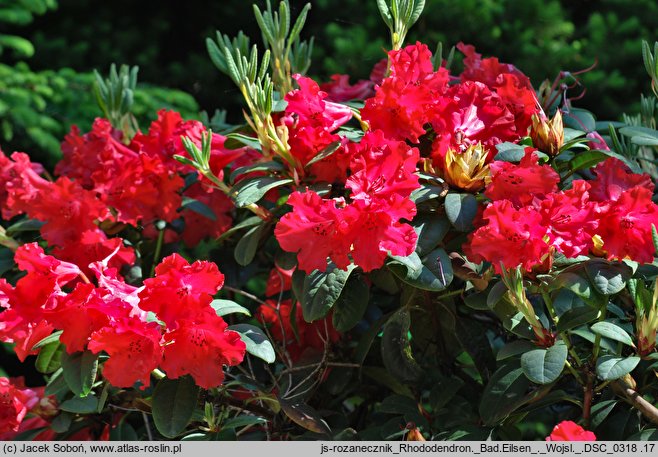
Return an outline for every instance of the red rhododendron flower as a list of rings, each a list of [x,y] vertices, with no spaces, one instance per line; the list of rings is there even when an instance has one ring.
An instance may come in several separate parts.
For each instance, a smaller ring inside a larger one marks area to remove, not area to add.
[[[79,283],[71,293],[57,297],[56,304],[52,309],[45,311],[44,315],[55,328],[64,330],[59,339],[65,346],[69,354],[85,350],[91,334],[109,324],[110,320],[104,308],[104,303],[93,285]]]
[[[267,281],[265,295],[269,297],[274,296],[291,289],[292,285],[292,275],[295,270],[294,266],[291,270],[286,270],[276,265],[271,269]]]
[[[590,181],[591,186],[590,195],[592,199],[605,204],[619,199],[623,192],[637,186],[642,187],[653,193],[654,188],[654,184],[651,178],[648,174],[639,174],[633,173],[629,167],[620,160],[615,158],[609,158],[602,162],[593,168],[592,172],[596,175],[595,179]]]
[[[383,265],[389,252],[393,255],[405,257],[411,255],[416,247],[417,235],[414,229],[408,224],[398,222],[385,205],[372,204],[359,200],[346,209],[355,213],[354,221],[351,225],[353,246],[351,253],[354,262],[366,272],[379,268]]]
[[[557,191],[557,184],[561,181],[559,176],[549,165],[539,165],[533,148],[527,147],[524,156],[518,165],[502,161],[495,161],[490,164],[491,176],[491,181],[486,190],[485,195],[495,201],[505,199],[509,200],[517,207],[525,206],[542,199],[545,195]]]
[[[324,83],[319,86],[320,90],[326,92],[327,94],[326,100],[334,102],[344,102],[356,99],[362,100],[374,95],[374,83],[369,80],[361,80],[353,85],[349,85],[349,75],[335,74],[331,76],[331,82]]]
[[[482,59],[481,54],[477,53],[474,46],[465,44],[461,42],[455,46],[465,55],[463,63],[465,68],[461,75],[462,81],[479,81],[493,88],[498,86],[500,80],[499,76],[504,75],[512,75],[519,79],[520,85],[532,89],[530,81],[524,74],[513,65],[499,62],[498,58],[494,57]]]
[[[419,155],[418,149],[409,147],[405,142],[387,140],[381,131],[368,132],[358,144],[354,144],[350,166],[352,173],[345,185],[352,190],[351,199],[370,202],[374,200],[385,201],[389,206],[387,210],[391,217],[412,219],[416,211],[414,203],[407,199],[413,191],[419,187],[418,178],[415,173]]]
[[[546,439],[546,441],[595,441],[596,437],[594,433],[586,430],[572,421],[563,421],[556,425],[550,435]]]
[[[620,195],[618,200],[611,205],[608,211],[601,216],[598,232],[603,241],[603,248],[607,253],[608,259],[622,259],[627,258],[642,263],[649,263],[653,261],[655,250],[652,240],[652,225],[658,226],[658,207],[652,200],[652,191],[644,187],[637,186],[625,191]]]
[[[171,328],[175,328],[179,320],[187,319],[199,312],[204,312],[209,306],[213,296],[224,283],[224,276],[214,263],[205,261],[196,261],[190,265],[184,258],[177,254],[172,254],[164,259],[155,269],[155,277],[144,280],[144,288],[139,294],[140,300],[140,308],[147,311],[152,311]]]
[[[204,388],[211,388],[220,385],[224,380],[223,365],[238,365],[244,358],[246,346],[238,333],[227,329],[227,323],[210,308],[207,313],[198,314],[194,320],[184,320],[178,322],[178,327],[165,335],[165,343],[164,356],[161,366],[166,372],[168,377],[175,378],[188,374],[192,375],[198,385]]]
[[[339,136],[332,132],[351,119],[352,113],[349,107],[326,101],[327,94],[319,89],[319,85],[311,79],[300,75],[294,75],[300,88],[286,94],[285,99],[288,104],[282,119],[289,131],[289,142],[291,153],[302,168],[323,149],[333,142],[342,140]],[[325,159],[311,165],[311,172],[318,180],[331,181],[344,179],[347,162],[343,151],[338,151]]]
[[[39,403],[39,398],[35,391],[23,387],[22,382],[15,383],[5,377],[0,377],[0,434],[12,431],[18,431],[20,425],[28,412]]]
[[[588,201],[589,197],[588,190],[590,186],[587,182],[580,180],[575,180],[571,189],[564,192],[548,194],[542,202],[539,210],[543,219],[542,223],[548,228],[548,235],[550,239],[550,243],[567,257],[576,257],[582,253],[586,254],[593,245],[592,237],[596,234],[596,229],[599,223],[598,206],[593,202]]]
[[[497,79],[498,84],[495,88],[496,93],[514,116],[516,129],[517,133],[521,136],[525,136],[532,123],[532,116],[541,111],[534,89],[525,84],[523,80],[515,75],[509,74],[501,74]]]
[[[46,222],[41,228],[41,233],[51,246],[64,247],[76,242],[80,237],[80,233],[87,230],[94,230],[98,228],[94,221],[110,218],[110,213],[106,205],[99,201],[93,192],[83,189],[78,183],[63,176],[39,193],[39,197],[26,211],[30,218]]]
[[[383,80],[380,86],[376,88],[375,96],[367,100],[361,112],[362,118],[368,122],[373,130],[382,130],[388,138],[399,140],[407,139],[415,143],[425,132],[425,124],[429,122],[430,115],[439,96],[447,90],[449,77],[446,68],[439,68],[435,73],[431,59],[431,53],[426,45],[417,43],[399,50],[389,52],[391,75]]]
[[[469,236],[469,240],[464,246],[464,251],[470,260],[475,262],[490,261],[497,273],[501,273],[501,261],[504,268],[514,268],[520,265],[525,271],[530,271],[534,266],[542,264],[550,252],[550,248],[545,239],[548,230],[542,223],[542,218],[539,212],[532,207],[525,207],[517,210],[509,200],[500,200],[492,203],[486,208],[483,214],[483,220],[487,224],[478,228]]]
[[[109,267],[120,268],[124,265],[132,265],[135,261],[135,253],[133,249],[124,245],[123,239],[119,238],[108,238],[106,234],[100,229],[90,230],[80,231],[78,239],[62,247],[55,247],[51,252],[58,258],[79,265],[86,275],[90,272],[88,267],[91,263],[99,261],[109,256],[116,251],[116,254],[110,259]]]
[[[11,160],[0,151],[0,180],[3,184],[0,188],[0,209],[2,212],[2,217],[7,220],[16,215],[24,213],[31,204],[39,195],[42,190],[50,184],[40,176],[44,171],[42,166],[31,162],[28,155],[23,153],[15,152],[11,155]]]
[[[280,245],[285,251],[298,253],[298,263],[300,269],[309,272],[315,270],[326,271],[328,257],[340,268],[345,269],[350,263],[348,255],[351,244],[348,235],[353,218],[353,213],[337,209],[335,200],[323,200],[317,193],[310,191],[303,193],[297,192],[291,193],[287,203],[293,207],[293,211],[284,215],[276,226],[274,233]]]
[[[120,170],[123,163],[138,155],[122,142],[122,132],[113,128],[109,120],[97,118],[92,125],[92,129],[89,133],[81,135],[78,126],[72,126],[62,145],[63,158],[55,168],[55,173],[76,180],[86,189],[93,189],[96,183],[92,176],[94,172],[108,168]]]
[[[514,116],[496,93],[480,82],[467,81],[453,86],[439,99],[429,121],[437,135],[432,147],[432,156],[436,165],[442,168],[445,164],[445,159],[448,149],[461,152],[474,145],[481,143],[488,152],[488,161],[492,160],[496,153],[495,145],[507,141],[513,142],[519,139],[520,135],[516,128]]]
[[[96,354],[104,350],[111,357],[104,363],[103,376],[115,387],[131,387],[140,380],[143,389],[150,385],[150,374],[158,366],[162,359],[161,334],[158,324],[154,322],[148,323],[132,318],[117,319],[109,326],[104,327],[92,334],[87,348]]]
[[[28,273],[18,280],[14,288],[4,280],[0,280],[0,307],[6,308],[0,315],[0,341],[16,343],[14,349],[21,362],[29,355],[38,352],[31,350],[33,346],[52,332],[53,326],[44,320],[43,314],[45,307],[50,306],[56,296],[62,294],[61,287],[78,277],[80,270],[74,265],[60,261],[51,256],[45,255],[42,249],[35,242],[18,248],[14,257],[20,269]]]

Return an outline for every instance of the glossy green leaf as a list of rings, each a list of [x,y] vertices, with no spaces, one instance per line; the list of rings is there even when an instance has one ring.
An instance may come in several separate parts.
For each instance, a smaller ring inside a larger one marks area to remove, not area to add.
[[[90,393],[97,374],[98,366],[98,356],[89,351],[77,352],[73,354],[63,354],[61,361],[64,378],[71,391],[77,395],[84,397]]]
[[[603,321],[605,322],[597,322],[591,326],[591,330],[595,333],[607,338],[617,341],[632,347],[636,347],[635,346],[629,334],[623,329],[617,325],[613,323]]]
[[[384,365],[389,372],[395,377],[403,381],[413,381],[418,379],[422,375],[422,370],[414,358],[412,353],[411,342],[409,337],[410,321],[410,316],[409,311],[403,308],[393,314],[384,327],[381,343],[381,353]]]
[[[98,403],[98,399],[92,395],[88,395],[84,397],[74,397],[65,401],[60,404],[60,409],[67,412],[81,414],[91,414],[96,412]]]
[[[242,266],[247,266],[252,262],[257,252],[261,237],[267,226],[266,224],[261,224],[250,229],[246,232],[237,244],[234,251],[234,257],[237,263]]]
[[[276,360],[276,355],[273,347],[271,343],[265,335],[263,331],[257,327],[247,324],[237,324],[227,327],[231,330],[238,332],[242,340],[246,345],[247,352],[263,360],[268,363],[272,363]]]
[[[231,300],[221,299],[214,299],[210,305],[214,309],[218,316],[223,316],[234,313],[238,313],[246,315],[251,317],[251,314],[249,310],[235,302]]]
[[[47,374],[55,372],[61,365],[61,361],[62,357],[65,352],[65,346],[58,341],[54,341],[41,347],[35,363],[35,368],[41,373]]]
[[[525,402],[525,394],[530,384],[521,367],[516,363],[509,363],[499,368],[492,376],[484,389],[479,408],[480,415],[485,425],[496,425]]]
[[[159,381],[153,393],[152,402],[152,412],[155,425],[158,431],[164,436],[168,438],[173,438],[183,432],[192,418],[196,406],[199,390],[191,376],[186,376],[176,379],[163,379]]]
[[[345,332],[350,330],[360,322],[368,306],[369,296],[369,287],[361,275],[352,274],[348,280],[333,308],[333,315],[332,319],[335,329],[340,332]]]
[[[600,312],[598,309],[587,306],[580,306],[567,311],[560,316],[557,326],[558,331],[563,332],[587,323],[593,321],[598,318]]]
[[[406,283],[420,289],[432,291],[440,291],[445,289],[453,280],[453,273],[452,264],[445,250],[441,249],[436,249],[422,258],[415,252],[406,257],[391,256],[387,264],[390,270],[399,278]]]
[[[609,262],[602,260],[590,260],[585,265],[585,269],[595,289],[600,293],[604,295],[612,295],[618,293],[623,290],[628,280],[632,277],[632,272],[631,268],[624,264],[619,262],[615,263]]]
[[[530,381],[539,384],[548,384],[554,382],[561,374],[567,359],[567,347],[562,341],[558,341],[552,346],[546,349],[535,349],[524,353],[521,357],[521,366],[524,373]]]
[[[478,206],[477,200],[475,198],[472,194],[465,194],[449,193],[445,198],[445,211],[449,221],[450,221],[457,230],[465,232],[472,230],[473,226],[472,223],[477,212]]]
[[[596,371],[598,377],[604,381],[608,381],[618,379],[632,371],[637,366],[640,361],[640,357],[631,356],[633,357],[622,358],[610,355],[606,355],[599,358],[597,362]]]
[[[231,195],[234,200],[236,207],[241,208],[253,204],[257,202],[264,197],[267,192],[278,187],[292,183],[293,179],[287,179],[271,177],[257,177],[255,178],[246,179],[241,181],[232,188]]]
[[[300,289],[296,290],[297,299],[301,303],[304,319],[308,322],[312,322],[316,320],[324,318],[337,301],[341,294],[355,265],[350,265],[347,270],[342,270],[338,268],[333,264],[329,264],[325,272],[321,272],[317,269],[307,275],[301,271],[297,270],[292,278],[297,278],[297,284],[301,285]]]

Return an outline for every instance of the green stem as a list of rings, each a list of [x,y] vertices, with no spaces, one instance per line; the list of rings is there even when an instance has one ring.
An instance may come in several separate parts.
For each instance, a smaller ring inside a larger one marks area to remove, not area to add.
[[[570,341],[564,332],[558,332],[561,338],[565,344],[567,348],[569,353],[573,358],[578,366],[582,366],[582,361],[572,346]],[[542,290],[542,296],[546,306],[553,321],[556,327],[559,320],[553,306],[553,304],[549,294]],[[580,379],[580,377],[576,375],[576,379]]]
[[[150,278],[155,276],[155,270],[160,258],[165,232],[165,226],[159,232],[156,244],[153,261],[150,274]]]

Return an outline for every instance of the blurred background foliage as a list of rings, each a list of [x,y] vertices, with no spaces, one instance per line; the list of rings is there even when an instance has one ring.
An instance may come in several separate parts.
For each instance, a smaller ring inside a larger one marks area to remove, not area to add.
[[[207,57],[204,41],[218,29],[232,36],[242,29],[255,40],[259,34],[251,10],[252,1],[228,1],[192,0],[184,5],[172,0],[141,0],[138,10],[134,1],[94,2],[83,0],[0,0],[0,34],[2,52],[12,47],[6,36],[23,37],[16,48],[0,54],[3,64],[0,68],[0,117],[3,146],[50,154],[53,158],[59,142],[72,122],[87,130],[98,112],[89,87],[93,68],[105,73],[112,62],[139,65],[141,83],[136,105],[143,129],[158,107],[176,107],[187,117],[196,116],[197,106],[212,113],[217,108],[228,109],[230,121],[240,122],[240,95],[228,79],[218,72]],[[560,70],[577,71],[597,63],[595,68],[580,77],[587,93],[577,104],[596,113],[599,119],[618,120],[623,112],[637,112],[640,93],[649,90],[640,55],[641,40],[655,41],[658,28],[658,3],[653,0],[432,0],[427,0],[425,12],[408,37],[408,41],[422,40],[433,49],[439,40],[449,47],[460,41],[473,44],[485,56],[496,56],[506,62],[512,62],[530,76],[536,88],[546,78],[553,79]],[[353,80],[367,78],[373,65],[383,57],[388,38],[374,0],[312,0],[312,8],[303,37],[316,36],[311,75],[322,80],[337,72],[350,74]],[[293,10],[298,12],[306,1],[292,0]],[[579,95],[579,87],[570,96]]]

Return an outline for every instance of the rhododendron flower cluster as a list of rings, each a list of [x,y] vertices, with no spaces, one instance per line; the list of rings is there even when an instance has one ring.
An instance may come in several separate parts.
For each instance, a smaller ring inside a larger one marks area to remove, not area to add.
[[[43,387],[37,388],[26,388],[22,378],[9,379],[5,377],[0,377],[0,441],[13,439],[22,432],[48,426],[48,420],[57,414],[57,403],[54,398],[45,396]],[[36,438],[42,440],[50,440],[55,433],[51,430],[43,430]]]
[[[162,110],[147,134],[139,133],[126,145],[121,132],[114,129],[106,119],[96,119],[90,133],[82,135],[77,127],[73,126],[62,145],[63,157],[54,170],[61,176],[53,182],[42,177],[43,167],[31,163],[27,155],[15,152],[10,159],[0,152],[0,177],[6,184],[0,195],[0,206],[3,218],[8,219],[20,214],[44,222],[40,232],[58,258],[79,264],[85,271],[90,263],[103,259],[120,247],[119,253],[113,257],[113,266],[131,265],[135,259],[132,249],[124,245],[120,238],[109,238],[126,224],[143,229],[146,236],[155,236],[154,221],[172,222],[179,218],[186,223],[181,237],[190,247],[206,236],[219,236],[231,226],[233,205],[224,193],[199,180],[186,186],[183,177],[195,172],[193,168],[174,159],[174,155],[187,156],[180,137],[187,136],[198,142],[206,129],[199,121],[183,121],[178,113]],[[224,148],[224,137],[214,134],[212,138],[211,169],[221,178],[224,167],[250,152],[246,149],[228,150]],[[214,212],[215,219],[211,220],[187,208],[181,208],[184,198],[198,201]],[[167,241],[173,241],[181,235],[167,229]]]
[[[172,379],[191,373],[198,385],[209,388],[221,384],[223,377],[222,366],[239,364],[245,355],[245,346],[238,333],[226,329],[227,325],[211,306],[212,297],[223,284],[224,277],[213,263],[198,261],[190,264],[176,253],[166,258],[155,268],[156,277],[146,280],[141,288],[126,284],[109,265],[112,256],[91,265],[90,269],[96,274],[96,284],[78,281],[70,293],[63,292],[63,286],[77,279],[82,273],[78,267],[45,254],[36,243],[22,245],[16,252],[17,263],[27,274],[13,287],[4,281],[0,285],[0,305],[6,309],[0,316],[0,340],[17,343],[15,349],[22,361],[28,354],[39,352],[32,347],[55,329],[63,330],[60,339],[69,354],[88,349],[95,353],[106,352],[110,357],[104,366],[103,374],[109,382],[118,387],[130,387],[139,381],[144,386],[150,385],[150,373],[160,366]],[[147,311],[152,311],[161,322],[150,320]]]
[[[415,204],[407,198],[418,185],[418,177],[414,174],[419,157],[419,152],[402,141],[388,140],[381,131],[373,131],[366,134],[359,143],[348,144],[350,175],[344,186],[352,191],[347,201],[342,197],[327,199],[312,191],[293,193],[287,202],[294,208],[292,212],[284,216],[276,226],[275,234],[283,250],[298,253],[298,264],[301,271],[327,270],[327,257],[340,268],[345,269],[350,263],[350,258],[366,272],[381,267],[388,253],[404,256],[410,255],[415,248],[416,234],[410,225],[400,220],[411,220],[416,212]]]
[[[652,262],[654,250],[651,239],[651,225],[658,226],[658,206],[652,201],[653,183],[648,175],[633,173],[620,159],[610,158],[593,168],[594,180],[573,180],[568,190],[558,191],[560,177],[549,165],[540,165],[532,147],[527,149],[519,165],[506,162],[493,162],[490,166],[492,174],[485,193],[492,201],[486,208],[482,216],[483,222],[470,236],[464,249],[469,258],[477,262],[490,261],[498,273],[502,265],[506,268],[521,266],[526,272],[545,264],[556,251],[570,258],[594,253],[595,240],[599,239],[603,245],[597,247],[608,260],[630,259],[639,262]]]
[[[482,59],[471,46],[461,44],[457,46],[465,55],[465,69],[457,83],[449,85],[449,74],[443,66],[434,71],[431,53],[425,44],[418,43],[390,53],[390,75],[378,86],[374,97],[367,100],[362,111],[362,118],[368,121],[372,129],[381,129],[388,137],[418,143],[424,135],[433,132],[434,136],[431,149],[431,156],[437,169],[445,170],[448,151],[459,154],[478,144],[487,152],[487,163],[491,161],[496,153],[495,145],[507,141],[514,142],[527,134],[532,115],[539,111],[534,93],[527,77],[512,65],[499,63],[496,58]]]

